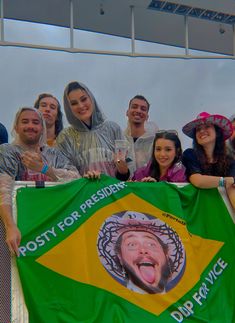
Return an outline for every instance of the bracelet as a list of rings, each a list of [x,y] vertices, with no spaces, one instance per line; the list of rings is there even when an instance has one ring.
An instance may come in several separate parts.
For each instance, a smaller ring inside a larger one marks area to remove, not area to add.
[[[224,187],[225,185],[225,181],[224,177],[220,177],[219,182],[219,187]]]
[[[43,174],[46,174],[47,170],[48,172],[49,166],[46,164],[44,164],[41,170],[42,175]]]

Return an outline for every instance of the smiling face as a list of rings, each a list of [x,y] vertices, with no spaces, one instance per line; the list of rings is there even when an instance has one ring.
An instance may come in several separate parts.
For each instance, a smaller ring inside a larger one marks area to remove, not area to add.
[[[130,123],[139,124],[143,124],[148,118],[148,110],[149,108],[147,102],[144,100],[135,98],[135,99],[132,100],[126,114]]]
[[[21,142],[27,145],[34,145],[38,144],[43,131],[43,128],[42,123],[38,115],[35,111],[29,110],[23,110],[20,115],[17,121],[15,128],[15,130],[19,136],[19,138]]]
[[[130,231],[123,234],[121,238],[121,242],[119,255],[118,255],[120,262],[126,271],[130,279],[138,286],[150,293],[155,292],[159,292],[159,284],[162,278],[163,272],[168,264],[166,255],[161,244],[155,235],[149,232],[145,231]]]
[[[71,91],[68,95],[68,96],[70,103],[71,110],[74,116],[88,125],[92,124],[91,123],[91,119],[93,111],[93,104],[90,97],[85,90],[80,89],[76,89]]]
[[[202,146],[206,146],[212,144],[214,145],[216,140],[216,131],[214,125],[210,123],[206,123],[196,127],[196,140],[198,144]]]
[[[41,111],[46,123],[46,126],[49,127],[55,125],[56,119],[57,121],[58,111],[58,103],[55,98],[51,97],[45,97],[41,99],[39,103],[39,111]]]
[[[175,159],[176,155],[176,149],[174,141],[167,139],[162,138],[158,138],[155,142],[155,145],[154,156],[156,160],[159,165],[160,171],[166,171],[173,163]]]

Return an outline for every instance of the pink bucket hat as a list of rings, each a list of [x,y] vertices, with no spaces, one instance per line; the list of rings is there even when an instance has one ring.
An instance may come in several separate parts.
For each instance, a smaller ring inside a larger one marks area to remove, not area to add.
[[[206,112],[201,112],[197,117],[196,119],[186,124],[182,129],[183,133],[192,138],[194,138],[194,131],[196,127],[206,123],[210,123],[211,124],[216,125],[222,129],[224,137],[224,140],[228,139],[232,134],[233,132],[233,128],[232,124],[230,120],[224,116],[216,114],[213,115]]]

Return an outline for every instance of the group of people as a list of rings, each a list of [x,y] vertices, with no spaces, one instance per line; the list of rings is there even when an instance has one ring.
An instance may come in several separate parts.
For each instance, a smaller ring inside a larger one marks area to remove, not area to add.
[[[103,173],[121,180],[153,182],[159,181],[178,182],[190,182],[197,187],[204,188],[225,187],[232,205],[235,209],[235,114],[230,120],[224,116],[204,112],[199,114],[196,119],[186,124],[182,129],[185,134],[193,139],[193,147],[182,152],[181,143],[176,130],[159,130],[155,123],[148,122],[150,104],[144,96],[138,95],[131,99],[126,113],[128,120],[128,126],[124,133],[117,123],[107,120],[91,91],[84,84],[75,81],[68,84],[64,91],[64,111],[69,124],[67,128],[63,128],[62,111],[59,101],[52,94],[44,93],[39,95],[33,107],[23,107],[16,113],[12,134],[14,138],[12,143],[1,142],[0,149],[0,214],[6,229],[6,240],[11,252],[18,254],[18,247],[20,243],[21,236],[12,216],[12,193],[15,180],[26,181],[62,181],[83,177],[96,178]],[[115,140],[126,140],[129,146],[128,151],[123,159],[115,149]]]

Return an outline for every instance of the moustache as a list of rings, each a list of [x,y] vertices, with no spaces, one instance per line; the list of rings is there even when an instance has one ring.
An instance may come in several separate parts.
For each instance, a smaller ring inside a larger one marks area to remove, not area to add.
[[[147,255],[143,256],[142,255],[138,256],[136,260],[135,259],[134,264],[138,266],[140,263],[144,263],[149,262],[154,266],[156,265],[159,266],[159,262],[155,259],[150,256],[151,255]]]
[[[37,131],[33,129],[27,129],[23,131],[26,133],[33,133],[31,132],[36,133],[37,133]]]

